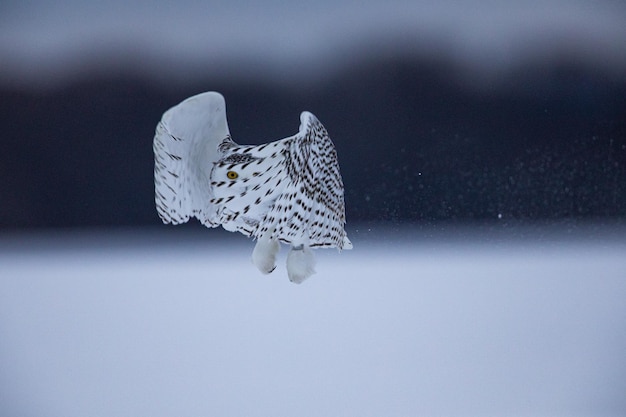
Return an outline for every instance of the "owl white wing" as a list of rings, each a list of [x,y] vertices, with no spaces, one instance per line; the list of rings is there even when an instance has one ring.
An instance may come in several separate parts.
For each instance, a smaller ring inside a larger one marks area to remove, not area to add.
[[[180,224],[188,221],[190,217],[195,217],[207,227],[215,227],[219,225],[216,219],[216,208],[211,202],[213,194],[210,184],[210,176],[213,165],[222,156],[217,146],[230,136],[225,111],[225,99],[217,92],[207,92],[189,98],[165,112],[157,126],[153,144],[155,163],[154,169],[155,191],[155,200],[158,213],[164,223]]]
[[[325,128],[314,115],[308,112],[302,112],[300,118],[300,126],[298,134],[283,140],[286,146],[285,161],[286,174],[289,179],[285,188],[263,220],[257,237],[263,235],[265,231],[274,229],[273,237],[296,246],[301,244],[313,247],[335,247],[339,249],[351,249],[352,245],[344,230],[345,222],[344,190],[335,148]]]

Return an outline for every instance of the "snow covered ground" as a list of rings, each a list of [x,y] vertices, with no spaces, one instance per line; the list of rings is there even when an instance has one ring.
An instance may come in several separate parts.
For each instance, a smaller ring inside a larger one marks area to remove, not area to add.
[[[497,231],[481,228],[350,229],[354,251],[317,251],[318,273],[300,286],[288,282],[282,257],[276,272],[262,277],[249,261],[253,243],[243,237],[216,230],[162,227],[157,230],[0,236],[0,414],[4,416],[90,417],[185,416],[616,416],[626,414],[626,235],[624,228],[590,227],[571,232],[534,227]]]

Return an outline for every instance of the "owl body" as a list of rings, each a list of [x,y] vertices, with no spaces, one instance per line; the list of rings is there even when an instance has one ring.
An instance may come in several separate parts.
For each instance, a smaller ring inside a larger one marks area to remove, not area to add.
[[[291,137],[261,145],[239,145],[231,139],[226,121],[224,98],[219,93],[209,92],[189,98],[166,112],[157,127],[154,143],[155,163],[155,199],[158,213],[165,223],[179,224],[194,216],[209,228],[222,225],[224,229],[238,232],[256,239],[257,243],[253,252],[253,261],[262,272],[267,273],[273,271],[280,242],[291,245],[287,265],[290,280],[300,282],[314,272],[311,248],[320,247],[348,249],[352,246],[344,230],[345,218],[343,187],[335,148],[324,127],[314,115],[308,112],[301,113],[299,132]]]
[[[221,145],[225,156],[215,163],[210,176],[213,196],[210,202],[216,206],[218,221],[227,231],[238,231],[247,236],[258,237],[259,228],[266,215],[271,209],[273,204],[284,189],[287,183],[282,176],[282,155],[275,152],[269,154],[263,150],[259,151],[256,146],[238,146],[229,140]],[[271,148],[277,149],[278,145]]]

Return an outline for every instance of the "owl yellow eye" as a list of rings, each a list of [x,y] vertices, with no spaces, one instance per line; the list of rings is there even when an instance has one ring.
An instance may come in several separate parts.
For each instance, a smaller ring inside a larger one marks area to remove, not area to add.
[[[238,178],[238,176],[237,172],[233,171],[228,171],[226,174],[227,178],[230,179],[234,179]]]

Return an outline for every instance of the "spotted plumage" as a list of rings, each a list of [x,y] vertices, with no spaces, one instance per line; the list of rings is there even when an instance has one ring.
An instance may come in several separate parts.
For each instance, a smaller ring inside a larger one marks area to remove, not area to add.
[[[224,99],[219,93],[210,92],[191,97],[166,112],[157,127],[154,142],[155,166],[155,199],[158,213],[164,223],[179,224],[195,217],[208,227],[222,225],[225,230],[240,232],[257,240],[252,260],[263,273],[273,272],[280,242],[291,245],[287,266],[290,280],[300,282],[313,273],[313,258],[310,249],[318,247],[348,249],[352,246],[345,232],[344,190],[335,149],[325,128],[313,114],[306,112],[301,113],[299,132],[293,136],[263,145],[239,145],[231,139],[226,120]]]

